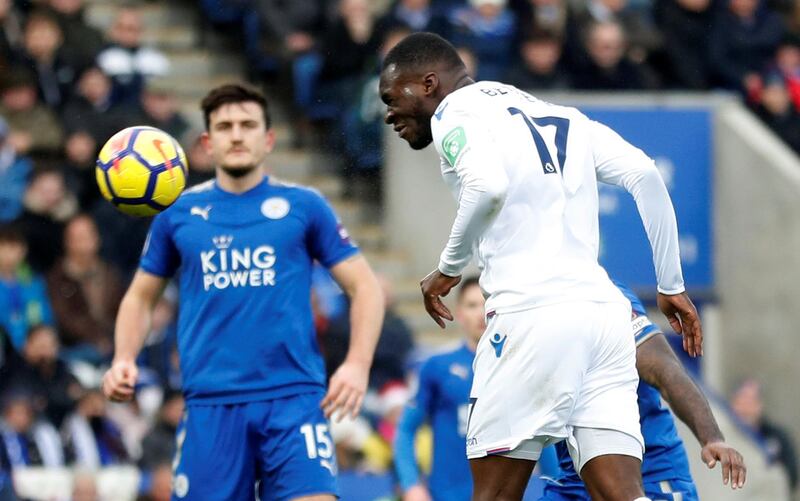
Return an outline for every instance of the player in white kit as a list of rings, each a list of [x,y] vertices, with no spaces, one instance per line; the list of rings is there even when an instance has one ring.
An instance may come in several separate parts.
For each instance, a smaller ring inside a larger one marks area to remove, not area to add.
[[[474,256],[481,269],[480,284],[486,296],[487,328],[477,348],[466,448],[473,474],[473,500],[520,500],[534,465],[544,445],[566,439],[572,458],[593,499],[608,501],[645,500],[640,471],[643,443],[639,427],[634,341],[630,335],[631,308],[597,261],[599,242],[597,180],[624,186],[635,198],[653,249],[658,282],[658,304],[676,331],[684,334],[684,347],[693,357],[702,353],[702,331],[695,308],[684,291],[674,211],[667,190],[651,159],[603,125],[590,120],[576,109],[543,102],[514,87],[496,82],[472,82],[451,44],[430,32],[409,35],[385,57],[379,91],[388,108],[385,120],[415,150],[434,142],[441,159],[442,175],[458,201],[458,212],[437,268],[421,282],[426,309],[440,326],[453,317],[440,299],[459,281],[462,270]]]

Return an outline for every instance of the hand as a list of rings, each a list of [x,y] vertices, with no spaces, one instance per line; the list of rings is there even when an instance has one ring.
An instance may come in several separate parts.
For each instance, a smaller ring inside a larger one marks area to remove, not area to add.
[[[451,321],[454,319],[452,314],[440,299],[448,294],[452,288],[458,284],[461,280],[461,276],[451,277],[443,274],[435,269],[420,282],[421,290],[426,310],[433,320],[444,330],[445,324],[443,318]]]
[[[33,144],[33,138],[30,133],[22,131],[11,131],[7,139],[17,153],[21,155],[28,153]]]
[[[683,348],[691,357],[702,356],[703,352],[702,347],[702,341],[703,337],[702,328],[698,313],[695,307],[687,294],[685,292],[675,295],[667,295],[659,293],[657,299],[658,307],[666,317],[674,331],[682,335],[683,339]]]
[[[107,370],[103,378],[103,391],[105,395],[109,400],[117,402],[123,402],[132,400],[134,393],[134,389],[138,376],[138,369],[133,361],[121,361],[113,361],[111,368]]]
[[[724,442],[723,441],[707,443],[701,450],[701,457],[704,462],[710,469],[714,468],[717,462],[722,463],[722,468],[723,484],[728,485],[729,479],[732,490],[744,487],[746,476],[746,467],[742,455],[735,449]]]
[[[367,387],[369,374],[369,364],[346,361],[339,367],[330,379],[328,392],[320,404],[327,419],[333,415],[337,414],[337,422],[348,414],[355,419],[359,413]]]
[[[403,493],[402,497],[402,501],[431,501],[431,497],[426,487],[422,485],[418,484],[411,487]]]

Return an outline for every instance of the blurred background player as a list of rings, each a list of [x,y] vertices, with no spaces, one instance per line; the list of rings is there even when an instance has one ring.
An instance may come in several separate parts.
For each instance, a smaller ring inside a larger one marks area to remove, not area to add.
[[[699,499],[690,471],[688,458],[669,409],[661,404],[662,396],[675,413],[691,430],[702,447],[702,460],[711,469],[718,463],[721,465],[723,482],[734,487],[745,483],[746,469],[741,454],[726,443],[706,399],[673,352],[661,330],[649,320],[645,308],[637,296],[623,284],[614,282],[632,304],[632,327],[637,347],[637,369],[639,373],[638,400],[641,427],[645,442],[645,451],[642,464],[642,472],[645,494],[652,499],[679,499],[683,501],[695,501]],[[590,501],[590,496],[575,470],[565,442],[559,442],[555,447],[559,461],[560,472],[548,479],[541,501]]]
[[[138,271],[122,302],[117,319],[114,360],[104,379],[104,393],[115,402],[132,399],[138,371],[134,362],[148,333],[151,313],[168,279],[181,269],[178,343],[187,409],[177,437],[174,494],[183,499],[253,500],[258,482],[260,499],[323,501],[336,499],[335,460],[326,417],[334,413],[357,415],[362,401],[383,314],[381,292],[377,280],[324,199],[313,190],[280,183],[262,171],[275,140],[264,95],[240,85],[226,85],[213,89],[201,103],[207,130],[201,139],[217,165],[216,178],[187,191],[174,205],[154,219]],[[325,396],[325,371],[313,328],[310,298],[311,270],[314,259],[326,266],[350,299],[352,332],[349,355],[332,377]]]
[[[415,397],[406,405],[399,424],[395,444],[395,468],[403,494],[402,501],[451,500],[464,501],[469,499],[472,492],[469,465],[464,453],[470,389],[473,377],[472,364],[478,342],[486,327],[483,295],[476,276],[463,279],[458,292],[455,317],[464,334],[464,340],[456,349],[432,356],[420,367],[418,387]],[[426,483],[421,476],[417,465],[414,444],[417,430],[426,421],[433,427],[433,462],[431,474]]]
[[[444,180],[458,200],[458,212],[437,268],[420,282],[427,312],[442,328],[453,316],[440,300],[461,280],[461,273],[477,248],[491,339],[476,352],[474,384],[471,390],[467,445],[473,477],[475,501],[521,499],[533,468],[545,445],[568,439],[570,453],[592,496],[610,501],[641,501],[645,498],[640,472],[644,444],[638,420],[635,346],[629,336],[630,304],[613,285],[597,261],[599,245],[597,180],[624,186],[636,198],[653,250],[659,288],[658,303],[677,332],[684,333],[684,347],[691,356],[701,355],[702,332],[697,312],[684,289],[678,246],[677,224],[668,192],[652,160],[603,125],[589,120],[577,110],[545,103],[513,87],[496,82],[473,82],[452,45],[433,33],[412,34],[392,49],[384,61],[380,84],[381,99],[388,105],[385,121],[415,150],[435,143]],[[538,130],[554,128],[553,145],[548,145]],[[532,148],[539,154],[531,163]]]

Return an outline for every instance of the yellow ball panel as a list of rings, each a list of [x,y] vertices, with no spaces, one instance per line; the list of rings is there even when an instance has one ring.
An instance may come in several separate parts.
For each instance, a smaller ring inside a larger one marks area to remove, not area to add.
[[[146,192],[148,181],[151,175],[151,170],[146,166],[142,164],[131,154],[120,159],[117,164],[108,169],[108,178],[114,193],[120,198],[139,198],[144,196]]]
[[[146,205],[142,204],[133,205],[131,204],[126,204],[117,204],[116,207],[122,212],[129,215],[138,217],[153,216],[159,213],[159,211]]]
[[[168,160],[174,159],[177,155],[172,138],[168,134],[156,129],[141,129],[136,138],[133,148],[137,153],[151,165],[154,166],[164,163]]]
[[[107,184],[103,170],[99,168],[95,169],[96,176],[96,180],[101,194],[106,200],[111,201],[112,197]]]
[[[166,206],[171,205],[178,197],[184,189],[186,182],[183,170],[177,166],[167,170],[158,174],[152,200],[161,205]]]

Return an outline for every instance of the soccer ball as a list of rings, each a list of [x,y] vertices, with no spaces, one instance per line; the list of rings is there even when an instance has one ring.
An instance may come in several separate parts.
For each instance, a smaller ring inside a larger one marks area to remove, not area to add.
[[[156,128],[145,126],[136,126],[121,130],[109,139],[100,151],[96,164],[96,179],[102,196],[124,213],[135,216],[152,216],[164,210],[176,200],[184,188],[186,183],[188,164],[184,151],[176,140],[168,134]]]

